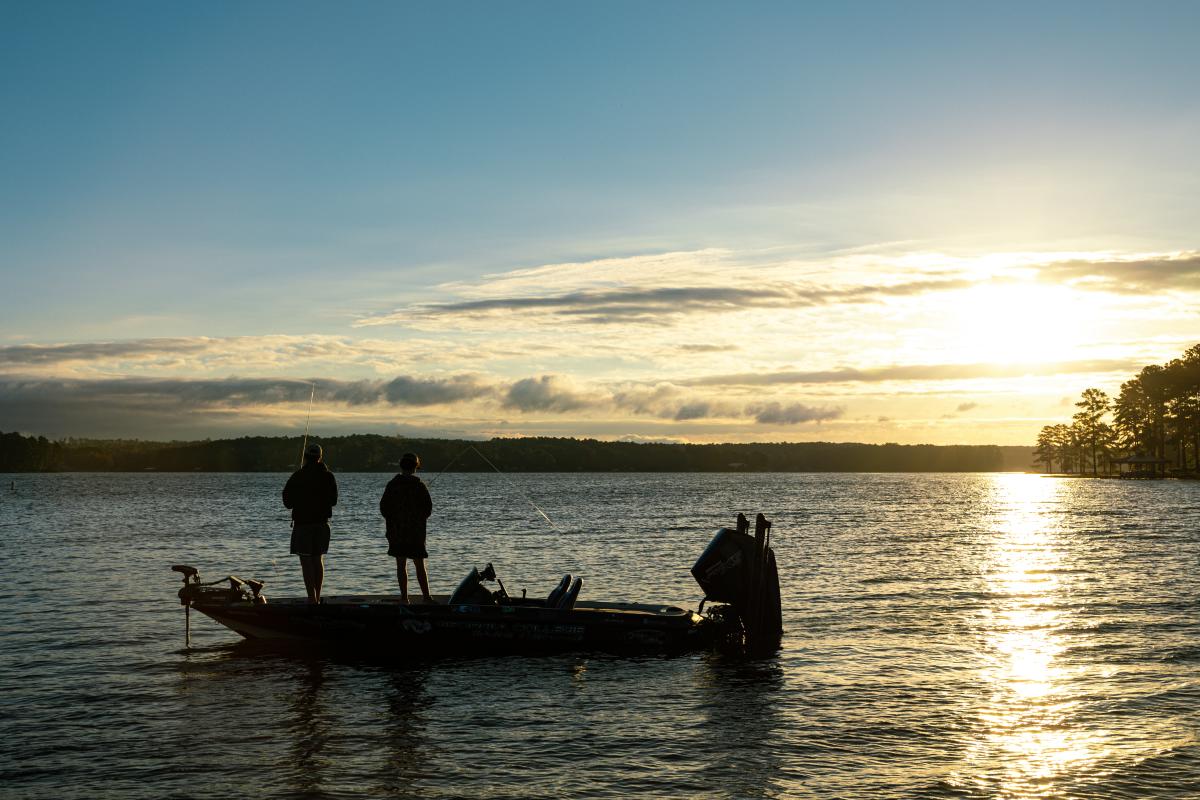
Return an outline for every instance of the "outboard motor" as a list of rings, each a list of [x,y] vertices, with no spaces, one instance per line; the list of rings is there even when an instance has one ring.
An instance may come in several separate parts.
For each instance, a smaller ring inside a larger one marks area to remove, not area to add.
[[[738,515],[738,529],[720,528],[690,571],[705,593],[705,601],[729,603],[736,612],[744,630],[746,649],[754,655],[766,655],[779,650],[782,636],[782,616],[778,573],[774,553],[769,543],[770,523],[761,513],[757,515],[755,535],[749,535],[749,522],[743,514]]]

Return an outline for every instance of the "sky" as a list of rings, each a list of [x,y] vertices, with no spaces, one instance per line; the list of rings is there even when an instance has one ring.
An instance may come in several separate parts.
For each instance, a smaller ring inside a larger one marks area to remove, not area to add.
[[[884,2],[777,3],[0,2],[0,430],[42,435],[164,439],[302,433],[310,414],[313,432],[467,437],[543,435],[653,441],[829,441],[1032,445],[1042,425],[1068,421],[1084,388],[1117,389],[1141,367],[1178,356],[1200,336],[1200,3]]]

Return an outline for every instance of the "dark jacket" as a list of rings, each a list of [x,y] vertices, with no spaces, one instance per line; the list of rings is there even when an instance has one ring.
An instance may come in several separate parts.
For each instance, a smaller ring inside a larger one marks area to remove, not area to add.
[[[407,475],[402,473],[395,476],[387,485],[379,504],[380,513],[388,522],[389,539],[393,536],[423,536],[426,532],[426,521],[432,512],[432,502],[426,485],[414,475]]]
[[[336,481],[332,472],[321,462],[309,462],[290,476],[283,490],[282,496],[285,507],[291,509],[294,523],[303,524],[327,521],[332,515],[332,507],[337,504],[338,492]]]

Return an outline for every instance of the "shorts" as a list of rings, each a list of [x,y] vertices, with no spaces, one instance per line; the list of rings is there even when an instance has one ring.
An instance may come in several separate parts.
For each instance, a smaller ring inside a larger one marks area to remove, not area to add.
[[[428,553],[426,549],[426,537],[424,533],[416,534],[412,533],[396,534],[389,533],[388,538],[389,547],[387,555],[399,558],[420,559],[428,559]]]
[[[320,522],[316,523],[295,523],[292,528],[290,551],[293,555],[312,556],[327,554],[329,545],[331,532],[328,522]]]

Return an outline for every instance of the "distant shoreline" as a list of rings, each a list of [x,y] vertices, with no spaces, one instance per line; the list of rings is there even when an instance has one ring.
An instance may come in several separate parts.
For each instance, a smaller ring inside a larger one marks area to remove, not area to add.
[[[486,441],[411,438],[370,434],[311,437],[325,446],[330,467],[339,472],[395,472],[402,452],[419,453],[425,474],[441,472],[566,472],[704,472],[708,473],[773,472],[831,473],[1012,472],[1035,471],[1033,447],[989,445],[913,445],[814,442],[689,444],[648,442],[644,443],[549,437],[497,438]],[[296,469],[302,437],[258,437],[182,442],[74,438],[55,441],[0,431],[0,472],[282,472]]]

